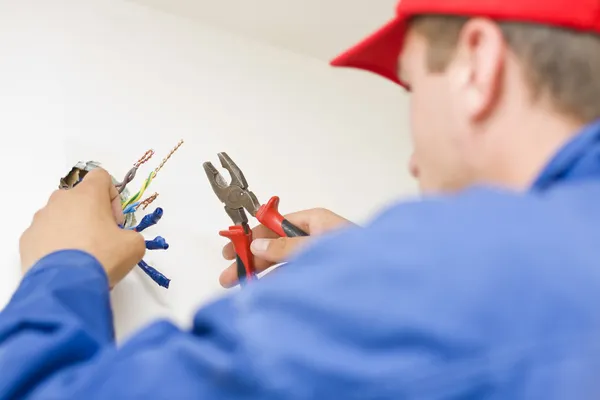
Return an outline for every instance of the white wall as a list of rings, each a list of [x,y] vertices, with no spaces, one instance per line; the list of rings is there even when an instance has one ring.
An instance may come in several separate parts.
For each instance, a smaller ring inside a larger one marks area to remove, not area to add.
[[[148,147],[157,150],[157,162],[181,137],[187,141],[178,154],[168,163],[151,188],[162,193],[157,204],[166,209],[164,218],[147,236],[164,235],[172,245],[166,253],[151,252],[146,259],[173,279],[169,291],[155,287],[138,269],[113,291],[118,335],[125,335],[151,319],[164,315],[184,325],[196,307],[221,292],[217,282],[219,273],[227,264],[219,254],[225,241],[216,234],[230,223],[208,184],[201,165],[206,159],[216,161],[216,152],[227,151],[245,171],[252,188],[262,201],[275,194],[282,197],[282,212],[322,205],[359,222],[400,195],[415,191],[404,169],[408,154],[406,99],[400,88],[362,72],[330,69],[326,64],[198,26],[192,22],[122,1],[39,0],[0,0],[0,126],[3,140],[1,164],[5,181],[2,206],[11,216],[3,218],[0,301],[7,301],[18,280],[17,238],[30,221],[33,210],[42,205],[62,174],[81,158],[101,161],[119,178]]]

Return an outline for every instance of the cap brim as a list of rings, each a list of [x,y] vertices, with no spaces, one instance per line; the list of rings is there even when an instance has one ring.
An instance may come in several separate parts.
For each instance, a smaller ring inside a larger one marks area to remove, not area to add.
[[[397,17],[361,42],[332,60],[330,64],[336,67],[345,67],[356,68],[369,71],[382,76],[408,89],[408,86],[398,77],[399,58],[403,45],[407,26],[406,19]]]

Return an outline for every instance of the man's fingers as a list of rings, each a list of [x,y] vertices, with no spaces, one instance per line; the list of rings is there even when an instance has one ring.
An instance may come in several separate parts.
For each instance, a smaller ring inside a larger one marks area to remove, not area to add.
[[[236,285],[238,281],[238,280],[235,263],[234,263],[224,270],[221,274],[219,278],[219,282],[223,288],[230,288]]]
[[[317,235],[330,230],[341,225],[348,224],[351,222],[344,218],[326,209],[320,208],[313,208],[313,209],[295,212],[284,215],[284,218],[302,230],[308,233],[312,236]],[[276,238],[277,236],[274,232],[262,225],[259,225],[253,229],[253,236],[255,239],[262,238]],[[225,259],[232,260],[236,257],[233,250],[233,246],[229,243],[223,248],[223,255]]]
[[[105,200],[108,205],[112,200],[110,187],[113,185],[109,174],[104,169],[98,168],[87,173],[80,184],[70,190],[80,192],[86,192],[94,196],[99,196],[102,202]]]
[[[233,246],[234,245],[230,242],[223,247],[222,252],[223,257],[227,260],[231,260],[235,259],[235,252]]]
[[[132,265],[136,265],[144,256],[146,251],[145,241],[143,236],[139,233],[131,230],[124,230],[120,231],[124,234],[122,242],[127,243],[127,263]]]
[[[111,204],[113,217],[114,217],[117,224],[122,225],[124,224],[125,220],[125,216],[124,216],[122,207],[120,197],[116,197],[118,198],[113,199]]]
[[[255,257],[255,267],[257,272],[262,272],[274,265],[286,261],[293,252],[298,251],[300,246],[307,243],[307,237],[279,238],[275,233],[264,226],[260,225],[253,229],[253,241],[251,249]],[[351,224],[351,222],[336,214],[326,209],[319,208],[286,214],[284,218],[299,228],[313,236],[328,231],[345,224]],[[234,287],[238,282],[236,266],[234,262],[220,275],[220,282],[223,287]],[[223,247],[223,257],[228,260],[235,260],[236,256],[233,245],[229,243]]]
[[[110,284],[112,288],[117,282],[122,280],[143,257],[146,251],[144,237],[139,233],[128,230],[119,230],[118,237],[118,241],[119,245],[115,248],[113,255],[117,256],[120,262],[117,269],[112,271]]]
[[[82,181],[76,188],[84,186],[93,185],[108,191],[109,195],[111,194],[110,190],[110,186],[113,186],[111,178],[107,171],[102,168],[96,168],[87,173],[84,177]],[[111,199],[113,198],[111,195]]]
[[[254,239],[263,238],[277,238],[278,235],[263,225],[259,225],[252,229]],[[233,243],[229,242],[224,247],[222,251],[223,257],[227,260],[235,260],[235,252],[233,247]]]
[[[350,222],[328,210],[320,208],[313,209],[295,212],[284,215],[284,218],[302,230],[309,233],[311,236],[320,233],[344,222]],[[262,238],[273,239],[279,236],[263,225],[259,225],[253,229],[253,238],[256,239]],[[231,260],[235,259],[235,253],[232,244],[229,243],[223,247],[223,257],[227,260]]]
[[[311,235],[315,235],[314,229],[312,229],[315,222],[315,209],[294,212],[284,215],[284,218],[303,231],[308,233]]]
[[[123,224],[124,220],[120,198],[118,191],[114,185],[110,176],[107,171],[101,168],[96,168],[86,174],[81,184],[80,184],[74,189],[81,188],[91,188],[98,191],[103,197],[103,193],[107,193],[110,200],[112,214],[117,224]]]
[[[262,238],[254,240],[252,243],[251,250],[255,257],[254,258],[255,269],[257,273],[262,272],[274,265],[286,261],[291,254],[299,250],[302,245],[306,243],[308,237],[296,237],[292,238],[282,237],[272,239],[266,239]],[[219,279],[220,283],[223,287],[229,288],[236,285],[238,281],[236,264],[234,263],[223,271]],[[232,249],[233,255],[231,259],[235,259],[235,254]]]
[[[258,258],[273,263],[278,263],[283,262],[288,259],[291,254],[299,249],[302,244],[306,243],[308,237],[294,237],[290,238],[286,237],[281,237],[274,239],[257,239],[252,242],[251,249],[252,253]]]
[[[220,276],[219,281],[222,286],[226,288],[230,288],[238,284],[237,267],[235,262],[222,272]],[[254,258],[255,272],[259,273],[271,267],[274,263],[258,258]],[[233,258],[235,259],[235,254]]]

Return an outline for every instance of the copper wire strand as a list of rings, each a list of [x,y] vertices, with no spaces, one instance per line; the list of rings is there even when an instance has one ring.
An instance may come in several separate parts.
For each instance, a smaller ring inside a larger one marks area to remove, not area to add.
[[[139,206],[141,206],[144,211],[151,203],[155,201],[159,194],[158,193],[154,193],[154,194],[150,196],[141,202]]]
[[[180,140],[178,143],[169,153],[162,161],[159,165],[155,170],[154,173],[154,177],[158,173],[169,159],[181,146],[184,142],[183,140]]]
[[[151,148],[150,150],[146,151],[142,157],[138,161],[134,163],[133,167],[128,171],[123,181],[115,185],[120,193],[124,191],[128,184],[133,181],[136,175],[137,169],[143,164],[150,160],[155,153]]]
[[[134,165],[135,168],[138,168],[143,164],[150,160],[155,153],[154,150],[151,149],[147,151],[144,154]]]
[[[127,200],[123,202],[123,207],[124,209],[128,206],[139,201],[158,173],[169,159],[178,149],[182,145],[184,141],[180,140],[176,146],[172,149],[155,170],[151,172],[147,179],[144,182],[141,189]],[[154,150],[149,150],[137,162],[132,169],[133,173],[131,176],[127,175],[132,179],[126,179],[119,187],[120,194],[124,189],[127,184],[133,179],[138,168],[137,167],[150,159],[154,153]]]

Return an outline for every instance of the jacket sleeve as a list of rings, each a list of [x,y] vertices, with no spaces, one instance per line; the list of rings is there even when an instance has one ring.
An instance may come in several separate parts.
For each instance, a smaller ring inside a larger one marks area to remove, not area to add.
[[[68,250],[54,253],[40,260],[26,275],[9,303],[0,315],[0,398],[22,398],[59,370],[91,359],[105,348],[113,346],[114,338],[107,277],[95,258],[81,251]]]
[[[115,347],[107,277],[97,260],[86,253],[69,250],[52,254],[39,261],[24,278],[10,302],[0,315],[0,399],[117,398],[133,398],[148,397],[160,399],[185,398],[245,398],[255,392],[256,386],[249,368],[250,362],[239,349],[239,333],[232,321],[236,313],[227,299],[205,307],[196,319],[197,323],[192,331],[183,331],[166,321],[156,323],[133,337],[119,349]]]

